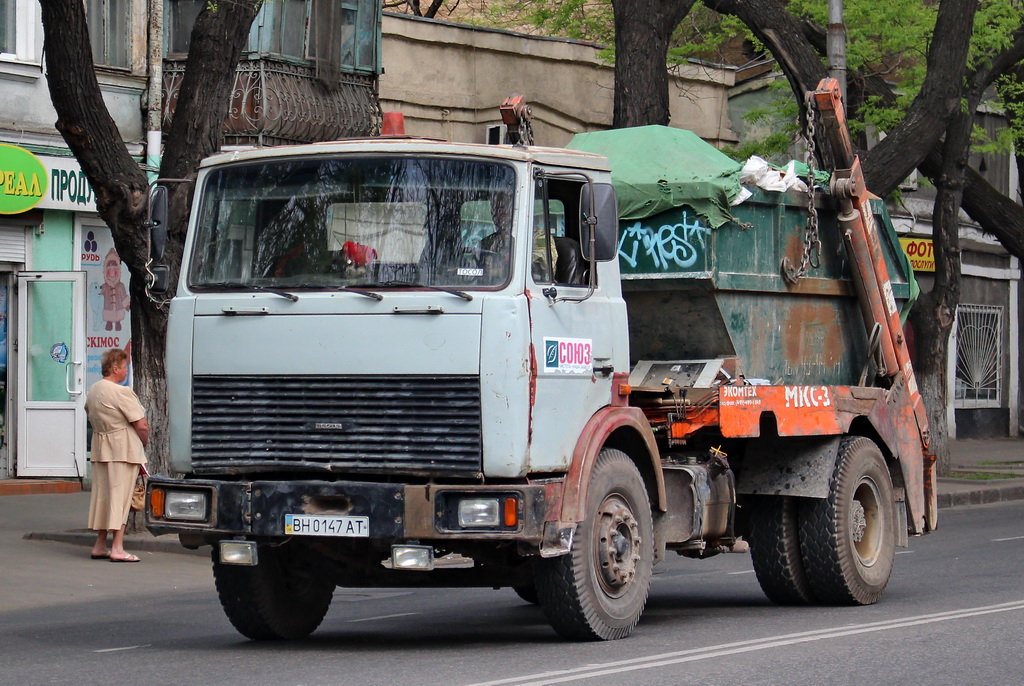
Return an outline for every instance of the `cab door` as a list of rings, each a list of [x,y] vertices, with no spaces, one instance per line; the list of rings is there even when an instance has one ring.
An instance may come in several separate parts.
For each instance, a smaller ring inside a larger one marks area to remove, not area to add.
[[[559,471],[568,467],[581,432],[596,411],[611,401],[612,372],[628,372],[628,346],[621,288],[611,263],[583,263],[580,228],[581,194],[585,179],[558,175],[547,178],[541,174],[535,179],[534,222],[527,279],[536,374],[536,391],[532,408],[530,466],[532,471]],[[593,293],[590,289],[590,269],[597,269]]]
[[[17,408],[18,426],[17,449],[17,477],[80,477],[85,475],[85,444],[86,430],[84,377],[85,346],[84,301],[86,272],[21,272],[17,274],[18,312],[17,378],[19,382]]]

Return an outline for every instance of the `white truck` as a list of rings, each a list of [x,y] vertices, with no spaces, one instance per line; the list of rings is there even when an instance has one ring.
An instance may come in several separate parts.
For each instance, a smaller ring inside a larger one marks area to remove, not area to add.
[[[855,193],[836,199],[820,193],[821,265],[791,284],[778,270],[780,257],[801,261],[807,195],[764,193],[733,209],[733,220],[715,228],[688,204],[644,220],[620,220],[607,158],[577,150],[467,144],[393,137],[224,153],[204,161],[198,176],[181,277],[170,311],[167,357],[172,468],[180,475],[149,479],[146,519],[152,533],[176,533],[187,548],[211,544],[215,584],[228,619],[251,639],[301,638],[321,624],[336,587],[506,586],[541,606],[554,629],[569,640],[614,639],[628,635],[642,616],[654,566],[671,552],[696,558],[750,549],[761,586],[778,603],[863,604],[877,601],[889,580],[895,547],[935,527],[933,472],[909,361],[886,366],[881,338],[901,349],[883,318],[909,294],[908,273],[865,285],[857,261],[836,256],[853,220],[878,220]],[[881,211],[882,269],[901,270]]]

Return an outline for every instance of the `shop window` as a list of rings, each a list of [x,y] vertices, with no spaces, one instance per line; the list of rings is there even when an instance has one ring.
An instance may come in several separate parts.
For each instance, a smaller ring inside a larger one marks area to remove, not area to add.
[[[954,408],[986,408],[999,407],[1002,371],[1002,320],[1003,308],[998,306],[960,305],[957,311],[956,334],[956,360]]]
[[[126,68],[130,66],[129,57],[129,21],[131,9],[130,0],[87,0],[87,18],[94,63],[100,65]]]

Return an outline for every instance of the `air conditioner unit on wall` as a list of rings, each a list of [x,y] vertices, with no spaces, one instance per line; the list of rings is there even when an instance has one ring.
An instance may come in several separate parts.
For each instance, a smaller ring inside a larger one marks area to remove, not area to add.
[[[486,125],[486,134],[485,143],[491,145],[500,145],[508,143],[508,139],[507,126],[504,124]]]

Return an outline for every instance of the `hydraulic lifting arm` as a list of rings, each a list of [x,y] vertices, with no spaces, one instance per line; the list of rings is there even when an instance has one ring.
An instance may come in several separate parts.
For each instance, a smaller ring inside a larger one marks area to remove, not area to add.
[[[892,288],[859,158],[855,153],[846,120],[839,83],[836,79],[827,78],[822,80],[813,95],[813,101],[834,155],[836,168],[832,175],[831,192],[840,203],[839,222],[851,262],[855,282],[868,332],[872,332],[878,324],[881,330],[878,340],[882,368],[879,373],[887,379],[891,387],[906,385],[923,446],[927,449],[929,442],[928,421],[916,381]]]

